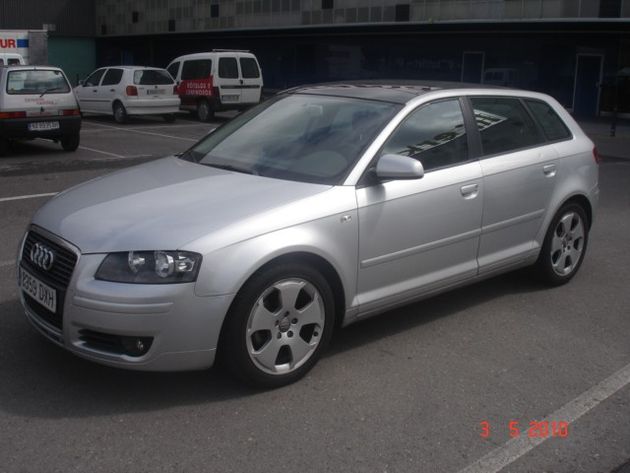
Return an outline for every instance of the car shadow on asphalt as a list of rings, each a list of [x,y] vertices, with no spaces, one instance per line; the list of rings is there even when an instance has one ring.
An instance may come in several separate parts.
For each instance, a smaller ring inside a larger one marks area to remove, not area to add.
[[[17,415],[48,418],[79,417],[150,411],[177,406],[204,404],[243,397],[254,396],[262,392],[242,385],[217,368],[204,371],[169,373],[130,371],[107,367],[84,360],[44,340],[28,323],[17,300],[0,303],[0,370],[3,380],[0,386],[0,410]],[[485,281],[391,311],[383,316],[372,318],[338,331],[325,356],[334,358],[336,354],[368,345],[378,340],[422,325],[502,295],[545,290],[543,286],[533,282],[526,272],[519,271]]]

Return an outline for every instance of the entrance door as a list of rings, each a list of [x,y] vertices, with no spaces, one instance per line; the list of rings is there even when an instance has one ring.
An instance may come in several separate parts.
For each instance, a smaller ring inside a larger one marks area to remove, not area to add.
[[[468,51],[463,53],[461,81],[468,83],[481,83],[484,69],[485,52],[474,52]]]
[[[603,60],[603,55],[587,54],[578,54],[576,58],[576,70],[574,86],[574,90],[573,111],[576,116],[585,117],[592,117],[596,116],[599,110],[599,99],[600,91],[599,86],[602,78]]]

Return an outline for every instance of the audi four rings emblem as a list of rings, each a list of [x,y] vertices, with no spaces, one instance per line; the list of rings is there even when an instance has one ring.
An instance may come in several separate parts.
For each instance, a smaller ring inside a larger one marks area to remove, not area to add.
[[[40,243],[35,243],[31,249],[30,254],[30,260],[36,265],[41,268],[45,270],[50,270],[53,265],[54,261],[54,253],[52,250]]]

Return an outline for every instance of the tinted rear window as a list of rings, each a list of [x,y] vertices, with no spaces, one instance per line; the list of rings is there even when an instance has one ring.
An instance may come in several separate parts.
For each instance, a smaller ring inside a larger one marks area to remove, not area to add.
[[[238,68],[236,58],[231,58],[225,57],[219,59],[219,77],[224,78],[238,78]]]
[[[156,70],[150,69],[148,70],[140,70],[134,71],[134,84],[141,85],[168,85],[174,83],[173,79],[169,73],[165,70]]]
[[[184,61],[181,76],[181,80],[188,80],[207,79],[210,77],[212,68],[212,61],[209,59],[202,59],[198,60],[194,60]]]
[[[483,151],[484,155],[491,155],[509,152],[533,146],[545,142],[544,137],[539,132],[534,122],[525,108],[518,99],[498,97],[479,97],[471,99],[478,129],[481,135]]]
[[[46,94],[60,94],[70,92],[70,87],[64,76],[60,71],[50,70],[17,70],[8,72],[7,85],[6,89],[8,94],[23,95],[48,93]]]
[[[258,66],[256,62],[253,58],[245,57],[240,58],[240,64],[243,78],[256,78],[260,77],[260,72]]]
[[[571,133],[561,119],[549,105],[541,101],[535,100],[525,100],[526,103],[533,115],[540,125],[547,139],[553,141],[567,139],[571,137]]]

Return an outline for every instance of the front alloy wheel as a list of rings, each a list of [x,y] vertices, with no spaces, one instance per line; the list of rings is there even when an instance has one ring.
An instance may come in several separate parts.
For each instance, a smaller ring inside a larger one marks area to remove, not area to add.
[[[334,316],[334,297],[328,282],[319,272],[307,266],[287,263],[262,271],[250,279],[239,292],[227,317],[220,344],[220,360],[236,375],[251,384],[266,388],[278,387],[296,381],[313,367],[332,335]]]

